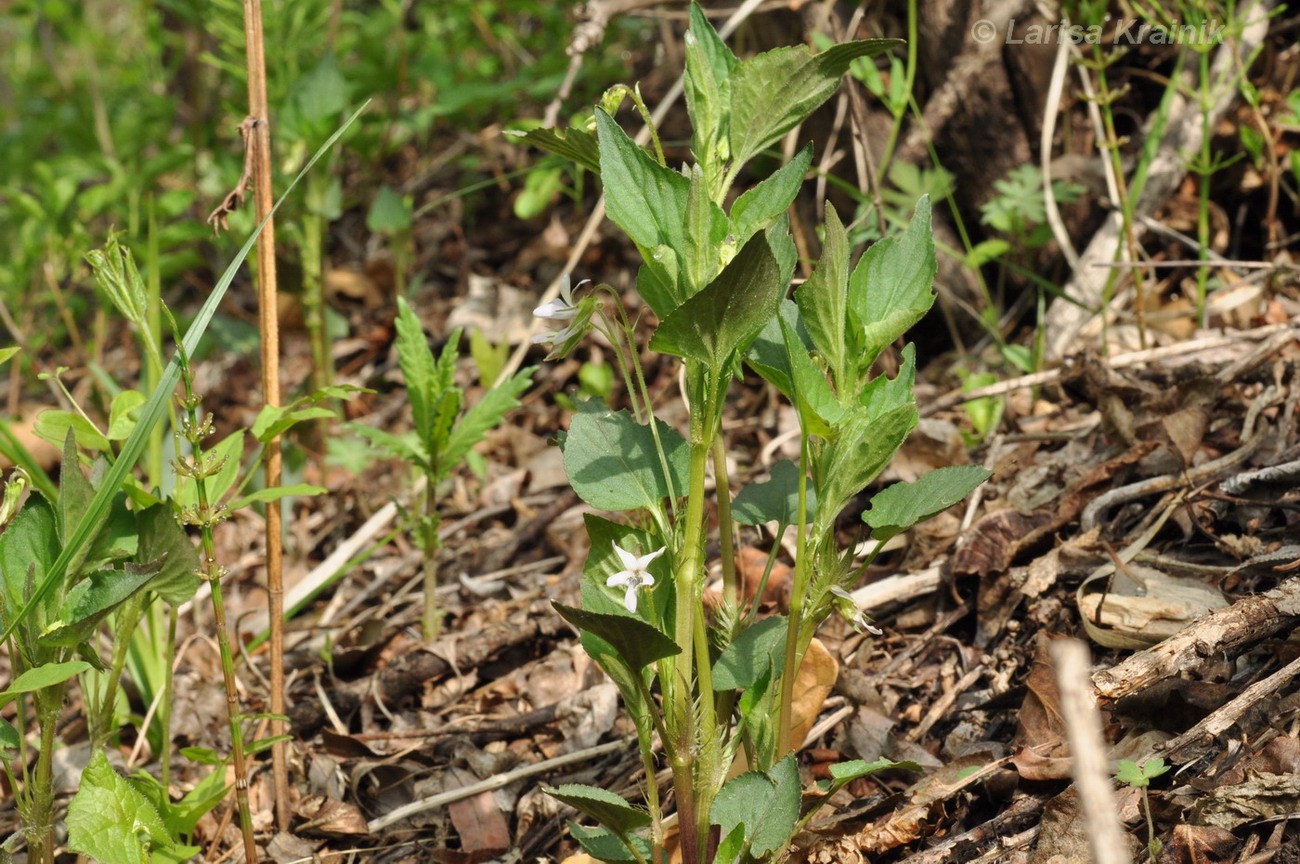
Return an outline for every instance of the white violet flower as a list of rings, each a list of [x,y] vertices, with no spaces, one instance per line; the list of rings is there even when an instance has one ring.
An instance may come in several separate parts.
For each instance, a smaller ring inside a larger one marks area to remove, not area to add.
[[[534,317],[556,320],[570,320],[577,316],[579,310],[573,299],[573,291],[575,287],[580,287],[591,280],[584,280],[576,286],[571,286],[569,274],[565,273],[563,277],[565,283],[560,290],[560,297],[538,307],[533,311]]]
[[[836,606],[841,615],[847,619],[855,628],[859,628],[877,636],[883,635],[883,631],[879,628],[870,623],[865,613],[859,609],[851,594],[841,586],[831,586],[830,591],[836,599]]]
[[[666,551],[666,546],[653,552],[639,557],[614,544],[613,548],[625,568],[607,579],[607,587],[626,587],[624,603],[629,612],[635,613],[637,609],[637,589],[643,586],[652,586],[655,580],[647,568],[650,563]]]

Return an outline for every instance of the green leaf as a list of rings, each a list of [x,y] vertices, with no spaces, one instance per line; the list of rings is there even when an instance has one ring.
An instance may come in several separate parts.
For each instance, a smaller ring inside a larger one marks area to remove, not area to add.
[[[764,235],[756,234],[709,285],[683,303],[663,320],[651,340],[651,348],[658,351],[697,360],[716,371],[724,367],[736,349],[753,340],[772,317],[776,315],[786,287],[781,280],[780,268]]]
[[[872,527],[872,535],[875,539],[883,541],[952,506],[960,501],[991,476],[992,472],[978,466],[949,466],[930,471],[913,483],[901,482],[893,484],[875,495],[868,510],[862,514],[862,520]]]
[[[731,95],[730,156],[737,166],[743,164],[805,119],[834,93],[842,76],[854,59],[878,54],[900,44],[900,40],[872,39],[839,44],[819,54],[813,54],[805,45],[777,48],[743,61],[731,74]]]
[[[69,536],[75,526],[80,520],[94,497],[94,489],[83,473],[74,433],[68,429],[63,443],[60,477],[60,488],[58,502],[58,531],[60,538]]]
[[[917,203],[914,218],[902,238],[885,238],[873,245],[862,257],[849,279],[849,310],[858,356],[858,371],[864,373],[881,351],[920,320],[934,302],[932,283],[937,267],[932,236],[929,197],[922,197]]]
[[[729,107],[730,77],[732,71],[739,62],[722,41],[698,5],[692,2],[689,13],[690,23],[685,39],[685,65],[684,90],[693,127],[693,150],[698,161],[704,166],[706,174],[712,180],[717,167],[727,158],[726,143],[726,121]]]
[[[833,205],[826,202],[825,237],[821,256],[816,270],[810,278],[795,291],[795,299],[815,348],[820,352],[833,376],[836,386],[843,389],[848,387],[850,378],[846,367],[845,314],[848,286],[848,244],[846,231]]]
[[[1150,780],[1158,777],[1170,770],[1170,766],[1161,758],[1147,759],[1140,765],[1131,760],[1121,760],[1117,765],[1115,772],[1116,779],[1134,788],[1141,788],[1149,786]]]
[[[87,419],[82,415],[58,409],[47,409],[38,414],[32,430],[39,436],[57,447],[62,445],[68,431],[72,430],[76,437],[77,444],[84,449],[102,452],[110,450],[110,444],[107,438]]]
[[[266,443],[283,434],[294,425],[307,420],[332,418],[336,416],[334,411],[324,406],[310,405],[304,406],[296,404],[288,406],[278,406],[266,405],[260,410],[250,431],[259,442]]]
[[[620,796],[612,792],[596,787],[578,784],[567,784],[556,788],[543,786],[543,792],[589,816],[616,834],[626,834],[635,829],[648,826],[652,822],[649,814],[632,806]]]
[[[519,406],[519,397],[531,384],[536,367],[529,367],[520,371],[499,385],[487,390],[482,397],[452,428],[441,459],[449,470],[459,464],[471,447],[483,439],[488,431],[499,425],[508,412]]]
[[[769,675],[773,678],[779,676],[784,663],[783,651],[787,632],[787,618],[777,615],[760,620],[742,632],[720,655],[713,668],[713,686],[715,691],[722,691],[748,688]]]
[[[409,230],[412,224],[412,210],[410,201],[388,185],[384,185],[380,190],[373,201],[366,217],[366,226],[372,233],[393,234]]]
[[[787,163],[764,180],[740,195],[732,205],[730,215],[732,231],[738,243],[744,243],[756,232],[766,229],[790,207],[802,185],[812,160],[812,146],[811,141]]]
[[[313,127],[318,127],[331,122],[345,109],[347,102],[347,81],[340,72],[332,54],[326,52],[314,67],[299,78],[294,87],[292,97],[295,106],[303,121]]]
[[[719,251],[728,234],[729,223],[726,214],[711,200],[706,180],[701,166],[695,165],[689,168],[689,190],[687,208],[687,222],[686,243],[683,249],[687,289],[692,294],[707,285],[720,269]]]
[[[817,522],[823,528],[829,527],[851,498],[868,485],[886,466],[918,421],[918,412],[914,406],[908,405],[893,410],[875,419],[869,419],[862,413],[857,414],[841,429],[837,438],[828,443],[820,461],[818,483],[819,490]]]
[[[61,604],[55,620],[48,624],[38,638],[38,643],[45,646],[74,646],[89,637],[99,622],[138,591],[145,587],[158,570],[161,562],[152,562],[144,565],[128,563],[123,570],[99,570],[88,574],[71,587]]]
[[[863,760],[854,760],[830,765],[829,770],[831,777],[837,784],[842,785],[861,777],[887,770],[905,770],[918,772],[923,771],[923,767],[918,763],[911,761],[897,762],[882,758],[869,763]]]
[[[781,460],[772,466],[769,480],[759,483],[751,483],[738,494],[732,504],[732,518],[740,524],[757,525],[775,521],[782,525],[800,525],[798,510],[798,467],[791,460]],[[815,507],[815,489],[810,481],[806,488],[807,520],[811,520]]]
[[[142,562],[161,561],[161,566],[147,586],[172,606],[178,606],[192,598],[201,581],[195,574],[199,564],[198,550],[173,516],[169,506],[156,505],[136,514],[136,521],[139,536],[139,545],[135,560]]]
[[[599,861],[615,863],[637,861],[636,856],[621,839],[605,828],[587,828],[569,821],[570,834],[588,854]],[[630,835],[629,838],[640,854],[642,860],[650,861],[652,855],[650,845],[646,840],[638,835]]]
[[[599,509],[617,511],[660,507],[663,499],[669,496],[669,480],[664,474],[650,427],[636,422],[626,410],[615,412],[597,405],[594,410],[581,410],[573,416],[563,447],[565,469],[575,492],[587,503]],[[661,421],[655,420],[671,474],[672,490],[678,496],[685,494],[689,483],[689,446],[681,435]]]
[[[58,663],[50,663],[27,670],[17,677],[0,695],[0,703],[7,703],[13,697],[20,694],[34,692],[59,685],[90,668],[90,664],[81,660],[76,660]]]
[[[10,618],[27,600],[29,575],[37,584],[41,581],[58,556],[60,545],[54,510],[43,497],[33,494],[0,537],[0,568],[5,594],[0,607],[0,619],[12,623]]]
[[[107,438],[112,441],[124,440],[128,437],[136,422],[138,409],[145,403],[146,398],[144,394],[134,390],[123,390],[116,395],[112,401]]]
[[[384,448],[397,457],[423,465],[427,463],[427,457],[418,441],[411,438],[395,435],[385,430],[358,423],[349,423],[349,428],[363,438],[374,444]]]
[[[398,297],[398,315],[396,321],[396,345],[399,363],[411,406],[414,423],[422,439],[427,439],[434,425],[436,407],[444,391],[452,385],[450,377],[442,374],[430,348],[420,320],[404,297]]]
[[[328,491],[326,488],[306,483],[300,483],[268,488],[264,488],[232,500],[228,506],[232,509],[238,509],[255,502],[266,503],[277,501],[287,497],[298,496],[312,496],[324,494]]]
[[[630,616],[598,613],[567,606],[553,601],[553,606],[564,619],[580,630],[593,633],[611,645],[633,670],[646,667],[660,659],[680,653],[681,649],[673,640],[648,624]]]
[[[795,829],[799,816],[802,789],[794,756],[789,754],[766,773],[757,771],[747,772],[731,779],[721,789],[710,810],[710,822],[721,827],[722,836],[727,837],[738,825],[742,824],[751,855],[761,856],[775,851],[783,846]]]
[[[601,170],[600,153],[596,138],[584,130],[572,128],[564,129],[539,128],[526,131],[518,130],[507,130],[503,133],[522,142],[559,155],[569,159],[582,167],[599,174]]]
[[[69,850],[89,856],[102,864],[141,864],[150,860],[151,852],[171,845],[172,840],[161,817],[148,799],[114,771],[102,751],[96,751],[82,775],[79,791],[69,804],[67,818]]]
[[[898,371],[893,379],[880,375],[870,381],[861,391],[858,396],[858,401],[869,419],[873,419],[897,408],[914,403],[915,399],[913,390],[916,370],[915,361],[915,343],[907,343],[901,353],[901,363]]]
[[[801,335],[801,340],[806,348],[807,340],[802,338],[805,334],[799,310],[793,301],[785,299],[778,305],[778,314],[768,321],[750,346],[746,361],[757,373],[790,399],[794,393],[793,372],[783,333],[783,321]]]
[[[800,417],[800,421],[807,433],[825,438],[832,437],[831,427],[840,422],[844,417],[848,408],[840,402],[827,379],[825,371],[814,361],[799,335],[791,324],[783,318],[779,322],[785,342],[793,387],[792,399]]]
[[[0,717],[0,750],[15,750],[19,748],[21,744],[21,740],[16,728],[6,720]]]
[[[639,247],[647,261],[661,253],[658,247],[666,247],[670,256],[687,248],[686,226],[690,181],[684,176],[661,165],[631,140],[608,114],[598,107],[595,113],[600,146],[600,161],[608,214],[611,220],[621,227]],[[675,283],[669,287],[671,294],[670,306],[648,294],[644,297],[661,319],[687,298]]]
[[[12,346],[4,348],[0,348],[0,365],[6,362],[18,353],[21,349],[15,346]]]

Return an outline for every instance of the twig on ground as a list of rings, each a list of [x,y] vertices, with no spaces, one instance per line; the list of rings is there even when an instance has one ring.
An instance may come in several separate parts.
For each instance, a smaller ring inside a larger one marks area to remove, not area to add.
[[[1053,641],[1051,648],[1060,695],[1062,712],[1071,753],[1071,767],[1080,804],[1087,825],[1093,864],[1128,864],[1132,859],[1118,815],[1112,782],[1109,775],[1100,715],[1095,704],[1088,674],[1090,655],[1086,643],[1071,637]]]
[[[632,741],[620,740],[602,744],[514,769],[463,787],[445,792],[407,804],[369,822],[367,828],[373,834],[414,815],[438,808],[481,793],[502,788],[520,779],[551,772],[566,766],[590,760],[603,755],[632,747]]]

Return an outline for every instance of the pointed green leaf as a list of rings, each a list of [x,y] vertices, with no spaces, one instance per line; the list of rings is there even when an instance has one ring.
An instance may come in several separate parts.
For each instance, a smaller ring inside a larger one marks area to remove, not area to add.
[[[14,613],[26,603],[29,576],[39,584],[57,557],[60,546],[54,510],[44,498],[33,494],[0,537],[0,574],[3,578],[4,596],[0,606],[0,617],[9,627]]]
[[[570,834],[582,847],[590,855],[598,861],[614,864],[637,861],[637,857],[624,842],[611,832],[603,828],[589,828],[570,822],[569,826]],[[645,839],[638,835],[629,835],[629,838],[640,854],[641,860],[649,861],[652,856],[650,845]]]
[[[47,409],[38,413],[33,429],[38,436],[56,446],[62,446],[69,429],[75,434],[78,445],[84,449],[101,452],[110,450],[109,440],[88,420],[79,414],[59,409]]]
[[[435,406],[448,383],[439,375],[435,361],[424,332],[421,322],[404,297],[399,297],[396,324],[396,345],[399,363],[411,405],[414,424],[423,437],[433,427]]]
[[[845,388],[849,386],[849,376],[846,368],[845,315],[848,286],[848,244],[846,232],[833,205],[826,202],[825,235],[821,257],[813,275],[795,291],[795,299],[814,345],[825,360],[838,387]]]
[[[52,663],[29,669],[17,677],[0,695],[0,703],[6,703],[15,695],[33,692],[59,685],[90,668],[90,664],[80,660]]]
[[[851,498],[868,485],[886,466],[918,421],[918,412],[914,406],[906,405],[872,420],[858,413],[841,429],[837,437],[828,443],[820,461],[820,467],[817,523],[823,528],[828,528]]]
[[[90,636],[99,622],[138,591],[145,587],[161,565],[160,561],[145,564],[126,564],[122,570],[101,570],[90,573],[74,584],[65,597],[59,609],[56,620],[52,621],[38,637],[39,645],[72,647]]]
[[[350,423],[349,428],[363,438],[387,450],[394,456],[423,465],[427,459],[422,447],[412,432],[410,436],[397,436],[385,430],[358,423]]]
[[[384,185],[374,199],[366,216],[366,226],[372,233],[391,234],[409,230],[412,224],[412,209],[411,202],[390,186]]]
[[[793,387],[792,399],[799,414],[801,424],[807,433],[825,438],[831,438],[831,428],[842,420],[848,410],[839,400],[828,382],[826,373],[812,358],[799,335],[785,319],[781,319],[780,324],[785,342]]]
[[[715,167],[727,158],[725,122],[729,107],[730,73],[739,62],[722,41],[696,2],[690,6],[690,23],[685,38],[685,66],[684,87],[688,110],[693,126],[693,151],[711,178]]]
[[[773,852],[782,847],[792,834],[799,818],[802,789],[794,756],[790,753],[768,772],[750,771],[733,778],[722,787],[710,810],[710,822],[721,827],[722,836],[726,837],[739,825],[743,825],[751,854],[758,856]]]
[[[721,370],[736,349],[753,339],[776,313],[787,286],[781,281],[779,267],[765,235],[756,234],[710,284],[683,303],[662,321],[651,341],[651,349],[697,360],[715,370]]]
[[[740,195],[732,205],[730,215],[732,230],[738,243],[744,243],[756,232],[767,228],[791,206],[801,187],[812,160],[812,146],[811,141],[787,163],[764,180]]]
[[[631,237],[648,261],[652,253],[662,255],[658,247],[666,247],[670,255],[686,248],[687,211],[690,183],[686,177],[661,165],[631,140],[608,114],[598,107],[596,117],[600,148],[601,171],[609,217]],[[679,286],[673,285],[674,305],[652,307],[661,318],[671,312],[675,305],[686,299]]]
[[[830,765],[829,770],[832,780],[841,786],[855,779],[886,770],[903,770],[919,772],[924,770],[920,764],[913,761],[905,761],[897,762],[882,758],[869,763],[863,760],[854,760]]]
[[[6,720],[0,717],[0,750],[15,750],[19,748],[21,743],[20,737],[15,727]]]
[[[565,469],[575,492],[587,503],[599,509],[617,511],[659,507],[663,499],[669,496],[669,482],[664,473],[650,428],[636,422],[626,410],[616,412],[596,405],[594,410],[581,411],[573,416],[563,447]],[[689,447],[681,435],[661,421],[655,420],[671,474],[673,494],[685,495],[689,481]]]
[[[110,411],[110,418],[107,438],[114,441],[125,440],[135,426],[139,408],[145,403],[146,398],[144,394],[134,390],[123,390],[114,397]]]
[[[238,509],[253,503],[268,503],[281,500],[287,497],[302,496],[314,496],[326,493],[327,489],[313,484],[300,483],[261,489],[232,500],[228,506],[232,509]]]
[[[569,159],[581,166],[598,174],[601,170],[600,155],[596,137],[584,130],[572,128],[560,129],[539,128],[526,131],[518,130],[506,130],[503,134],[517,139],[523,143],[529,144]]]
[[[596,787],[579,784],[566,784],[555,788],[543,786],[543,791],[550,796],[576,809],[594,819],[603,826],[618,834],[625,834],[636,829],[648,826],[651,821],[649,814],[631,805],[618,794]]]
[[[20,351],[21,348],[14,346],[4,348],[0,348],[0,364],[6,362],[14,356]]]
[[[688,168],[690,186],[688,195],[686,244],[683,250],[687,288],[692,294],[708,284],[720,269],[719,252],[728,232],[729,222],[722,210],[711,200],[702,168],[698,164]]]
[[[900,44],[900,40],[874,39],[839,44],[815,55],[805,45],[777,48],[743,61],[731,74],[731,97],[730,156],[737,165],[743,164],[805,119],[834,93],[840,79],[854,59],[878,54]]]
[[[980,466],[950,466],[932,470],[911,483],[901,482],[893,484],[875,495],[868,510],[862,514],[862,520],[872,527],[872,536],[879,540],[885,540],[928,518],[958,503],[993,474]]]
[[[200,562],[197,549],[166,505],[156,505],[136,514],[136,522],[139,533],[139,547],[135,557],[138,562],[161,561],[161,566],[147,586],[172,606],[178,606],[192,598],[201,580],[194,574]]]
[[[584,521],[590,543],[588,554],[583,566],[582,609],[613,614],[627,614],[623,602],[625,590],[606,585],[608,578],[625,568],[613,548],[615,544],[634,554],[645,554],[665,545],[647,531],[609,520],[592,513],[585,513]],[[670,620],[668,606],[672,594],[671,561],[669,556],[661,555],[649,564],[649,570],[656,580],[649,592],[655,595],[655,607],[662,620]],[[643,613],[648,604],[643,604],[638,613]]]
[[[881,239],[867,251],[854,269],[849,281],[849,312],[861,350],[858,360],[858,370],[865,372],[882,349],[901,336],[925,315],[934,301],[932,283],[937,267],[931,229],[930,200],[923,196],[917,203],[914,218],[902,237]]]
[[[782,320],[790,325],[800,336],[806,347],[808,341],[802,337],[806,335],[797,306],[793,301],[784,298],[778,307],[778,314],[768,321],[750,346],[746,361],[758,374],[789,398],[793,397],[794,392],[793,373],[783,333]]]
[[[488,431],[498,426],[508,412],[519,406],[519,396],[530,386],[536,367],[529,367],[518,372],[510,378],[485,392],[483,396],[451,430],[443,456],[446,463],[454,467],[459,463],[472,446],[482,440]]]
[[[800,523],[798,516],[798,467],[791,460],[781,460],[772,465],[769,481],[748,484],[737,496],[732,505],[732,517],[738,523],[748,525],[758,525],[773,521],[783,525],[796,525]],[[815,510],[815,489],[810,481],[806,487],[807,521],[810,521]]]
[[[69,536],[84,514],[94,496],[95,491],[83,472],[74,432],[70,428],[66,434],[63,445],[60,475],[60,492],[58,500],[58,531],[61,538]]]
[[[299,422],[315,419],[330,419],[336,416],[334,411],[323,406],[298,404],[289,406],[264,406],[259,412],[251,429],[252,434],[259,442],[266,443],[283,434]]]
[[[172,839],[157,811],[144,796],[113,770],[102,751],[96,751],[82,775],[79,791],[68,805],[68,850],[86,855],[103,864],[138,864],[149,861],[153,850],[171,846]]]
[[[553,606],[561,617],[580,630],[592,633],[610,644],[633,670],[644,668],[660,659],[680,653],[681,649],[667,636],[645,622],[627,615],[616,615],[592,612],[553,602]]]
[[[787,620],[784,616],[776,615],[761,620],[744,630],[720,655],[713,668],[713,686],[715,691],[722,691],[748,688],[767,676],[778,677],[784,664],[784,647],[787,630]]]
[[[892,380],[881,374],[870,381],[859,394],[858,402],[865,412],[868,418],[874,418],[895,409],[916,402],[913,390],[916,370],[915,361],[915,343],[907,343],[901,353],[901,363],[898,371]]]

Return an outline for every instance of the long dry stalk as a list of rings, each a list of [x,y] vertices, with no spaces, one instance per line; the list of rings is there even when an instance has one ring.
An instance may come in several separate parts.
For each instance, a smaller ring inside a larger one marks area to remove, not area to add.
[[[257,243],[259,316],[264,404],[272,406],[280,405],[278,312],[274,220],[269,218],[274,204],[272,185],[269,120],[266,90],[265,54],[260,0],[244,0],[244,16],[249,97],[250,132],[247,143],[252,150],[252,167],[257,219],[266,223]],[[280,502],[266,503],[265,535],[270,637],[270,706],[272,715],[285,714],[283,652],[283,589]],[[272,748],[276,822],[280,831],[287,830],[289,825],[288,775],[285,742],[277,741]],[[264,452],[265,483],[267,488],[277,488],[281,482],[281,443],[277,438],[267,442]],[[272,720],[271,732],[278,737],[287,732],[284,721]]]

